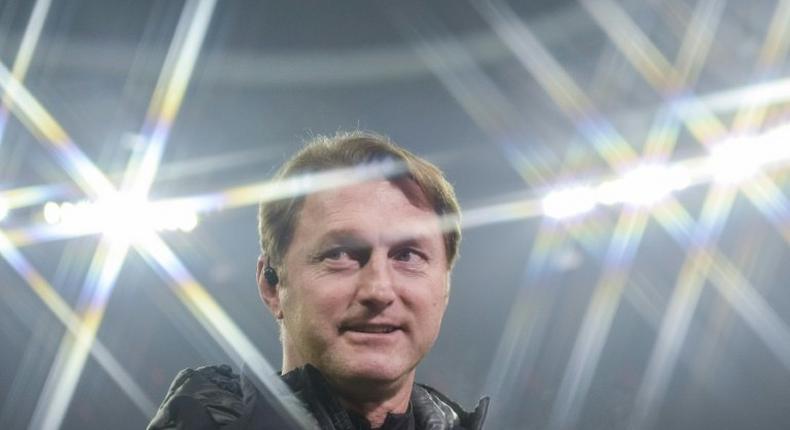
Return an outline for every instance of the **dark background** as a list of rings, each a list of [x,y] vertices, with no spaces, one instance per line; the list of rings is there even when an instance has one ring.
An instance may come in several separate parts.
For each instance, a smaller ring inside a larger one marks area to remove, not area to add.
[[[776,166],[765,176],[778,192],[761,199],[739,191],[731,207],[716,211],[721,228],[709,247],[725,257],[741,276],[709,276],[702,266],[687,267],[696,247],[649,215],[643,234],[624,234],[633,256],[612,262],[605,256],[624,236],[614,232],[623,207],[602,208],[564,223],[516,210],[474,212],[503,203],[536,201],[559,184],[583,181],[599,182],[618,173],[595,148],[616,140],[640,154],[656,135],[653,128],[662,118],[676,125],[675,144],[667,155],[673,161],[705,156],[707,145],[723,136],[693,134],[712,120],[676,108],[680,100],[698,100],[729,130],[746,99],[722,96],[759,84],[782,83],[788,71],[783,31],[765,45],[774,20],[782,29],[788,2],[614,0],[606,2],[539,1],[501,2],[219,1],[215,7],[149,197],[153,200],[212,193],[266,181],[277,166],[311,136],[356,128],[381,132],[445,170],[472,222],[466,226],[441,337],[419,369],[418,379],[440,389],[471,409],[483,394],[493,397],[488,429],[581,428],[585,429],[642,428],[786,428],[790,420],[790,337],[788,170]],[[68,429],[143,428],[179,369],[217,362],[241,363],[227,354],[177,296],[161,270],[131,250],[114,282],[97,338],[142,391],[132,396],[90,355],[60,418],[52,421],[52,385],[66,384],[53,369],[62,365],[61,340],[73,338],[8,257],[0,262],[0,429],[37,428],[45,422]],[[136,1],[52,1],[22,83],[60,125],[83,153],[117,184],[133,151],[179,18],[193,4],[174,0]],[[193,276],[277,369],[280,358],[275,324],[257,297],[254,273],[258,253],[254,204],[201,212],[199,225],[192,233],[166,232],[160,235]],[[47,192],[10,210],[0,227],[8,235],[42,224],[43,203],[87,199],[54,149],[11,110],[0,141],[0,199],[24,187],[43,186]],[[71,307],[77,309],[100,237],[91,235],[64,239],[33,238],[17,248]],[[0,0],[0,62],[9,70],[13,66],[36,1]],[[702,183],[674,195],[693,230],[712,186]],[[689,78],[674,86],[644,74],[658,64],[698,64]],[[672,294],[694,284],[700,299],[676,298],[676,305],[689,305],[688,327],[673,331]],[[781,124],[788,98],[774,91],[764,124]],[[658,345],[677,345],[663,367],[655,363]],[[540,43],[542,52],[522,32],[506,44],[507,29],[528,29]],[[573,94],[576,87],[582,109],[568,108],[556,94]],[[602,26],[590,11],[598,10],[615,21]],[[619,32],[620,12],[635,26]],[[684,269],[702,277],[696,284],[681,275]],[[749,292],[727,300],[726,288]],[[535,60],[524,63],[518,57],[518,46]],[[706,46],[683,57],[693,43]],[[583,349],[584,338],[600,346]],[[669,218],[683,219],[676,207]]]

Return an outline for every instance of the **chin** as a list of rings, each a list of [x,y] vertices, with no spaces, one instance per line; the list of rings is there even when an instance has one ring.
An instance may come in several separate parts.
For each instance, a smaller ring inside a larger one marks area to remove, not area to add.
[[[374,356],[358,356],[341,364],[343,376],[351,380],[374,382],[393,382],[401,378],[408,373],[414,367],[393,360],[391,355],[382,355],[378,354]]]

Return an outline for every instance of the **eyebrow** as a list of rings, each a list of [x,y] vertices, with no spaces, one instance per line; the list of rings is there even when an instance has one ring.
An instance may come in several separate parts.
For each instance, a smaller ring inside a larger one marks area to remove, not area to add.
[[[318,242],[317,249],[323,249],[330,245],[337,245],[346,246],[354,248],[366,248],[372,246],[369,241],[361,238],[361,234],[357,231],[353,229],[341,229],[327,232]],[[388,246],[424,246],[430,242],[429,237],[425,235],[403,235],[392,237],[393,240],[388,240]]]
[[[343,229],[341,230],[333,230],[324,234],[318,242],[317,248],[321,249],[325,248],[329,245],[340,245],[358,248],[365,247],[371,245],[366,241],[360,238],[360,234],[356,231],[352,229]]]

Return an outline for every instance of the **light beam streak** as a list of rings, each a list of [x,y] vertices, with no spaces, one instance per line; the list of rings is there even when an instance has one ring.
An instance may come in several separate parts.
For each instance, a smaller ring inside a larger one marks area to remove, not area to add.
[[[729,260],[727,256],[717,251],[710,250],[708,256],[701,253],[699,259],[710,260],[712,268],[710,278],[713,284],[744,319],[762,340],[776,342],[767,344],[768,348],[774,352],[782,363],[790,363],[790,354],[786,351],[789,343],[784,340],[790,338],[790,330],[778,318],[776,314],[754,289],[740,272],[735,264]],[[690,215],[677,203],[666,205],[655,212],[655,216],[678,244],[688,248],[698,246],[699,239],[694,235],[694,222]],[[744,301],[734,299],[740,296]]]
[[[0,200],[6,203],[10,209],[19,208],[36,205],[52,199],[72,196],[73,191],[71,186],[64,184],[49,184],[32,186],[13,189],[0,190]]]
[[[725,3],[720,0],[702,0],[697,3],[690,23],[687,32],[682,41],[676,57],[674,69],[676,81],[672,82],[671,86],[666,89],[670,91],[692,87],[696,81],[706,61],[715,34],[721,19]]]
[[[671,88],[677,73],[658,48],[653,45],[645,34],[617,4],[610,0],[581,0],[580,5],[585,8],[611,40],[630,61],[651,85],[656,88]]]
[[[694,269],[702,272],[680,280],[660,333],[658,342],[637,397],[637,401],[631,424],[636,428],[643,428],[652,424],[655,417],[656,404],[663,395],[669,376],[674,368],[678,352],[685,335],[688,325],[701,289],[710,267],[701,256],[689,256],[686,264],[691,264]],[[614,27],[625,26],[638,33],[628,36],[650,48],[649,40],[639,37],[641,33],[625,14],[613,2],[607,1],[582,2],[602,28],[630,61],[655,88],[661,88],[645,68],[639,57],[622,42],[626,39],[618,36]],[[682,109],[678,111],[693,112],[705,121],[692,121],[689,125],[692,132],[704,146],[711,141],[708,129],[720,135],[722,127],[711,113],[695,97],[687,97],[683,104],[694,106],[691,110]],[[764,110],[741,109],[734,122],[739,130],[760,122],[764,117]],[[719,218],[726,218],[724,214],[729,213],[732,202],[727,203],[727,199],[723,199],[724,203],[717,207]],[[771,27],[774,34],[783,27],[775,20]],[[607,21],[613,14],[619,17],[616,21]],[[768,41],[775,39],[769,34]],[[763,57],[777,58],[767,54]],[[707,249],[702,256],[708,256]],[[607,14],[600,13],[606,8]],[[770,48],[763,51],[771,53]],[[661,55],[655,50],[656,57]]]
[[[605,258],[603,272],[595,288],[564,374],[551,416],[550,428],[565,429],[574,427],[585,400],[602,351],[608,337],[614,317],[619,306],[623,289],[627,283],[630,267],[644,233],[649,217],[645,209],[631,209],[622,211]]]
[[[273,393],[284,392],[288,390],[283,381],[275,377],[276,371],[261,354],[249,339],[198,281],[191,275],[186,267],[156,234],[149,234],[144,239],[138,249],[149,264],[160,274],[168,274],[165,279],[174,291],[176,295],[222,349],[237,362],[244,362],[251,373]],[[272,405],[284,413],[303,428],[311,428],[307,418],[309,414],[299,408],[295,403],[282,401]]]
[[[552,99],[571,120],[582,135],[592,142],[597,152],[611,165],[617,170],[624,170],[636,157],[635,151],[620,137],[612,126],[596,113],[592,102],[576,84],[570,76],[549,53],[527,27],[504,2],[497,2],[478,7],[479,11],[498,35],[508,46],[522,64],[541,85]],[[499,352],[507,352],[500,343]],[[518,311],[513,307],[511,314]]]
[[[10,94],[15,103],[14,113],[32,130],[50,144],[67,171],[75,180],[79,186],[94,196],[115,196],[115,191],[107,179],[71,141],[66,133],[25,88],[9,74],[6,68],[0,62],[0,86]],[[185,294],[178,294],[190,310],[196,310],[209,315],[208,319],[222,330],[214,329],[210,331],[215,339],[232,355],[240,358],[249,364],[255,375],[265,383],[274,384],[264,370],[270,368],[263,357],[210,296],[197,284],[183,265],[176,264],[177,259],[157,235],[152,234],[145,239],[146,245],[137,244],[138,250],[145,256],[163,258],[165,262],[153,262],[161,266],[177,280],[186,280],[192,283],[180,283]],[[55,398],[58,404],[47,412],[41,413],[39,421],[44,425],[58,426],[62,417],[57,413],[67,396],[60,394],[70,391],[65,388],[58,388]],[[52,369],[54,373],[74,376],[75,371],[71,370],[79,367],[68,362],[63,364],[67,370]],[[292,417],[298,421],[307,415],[301,414]],[[231,343],[221,340],[226,337],[231,338]],[[100,279],[112,278],[109,273]],[[205,323],[207,318],[200,321]],[[76,357],[75,353],[69,357]]]
[[[496,136],[513,125],[521,122],[515,108],[491,79],[487,77],[464,47],[451,38],[437,38],[432,42],[417,40],[412,36],[412,43],[416,52],[450,94],[475,123],[484,131],[491,136]],[[465,67],[461,69],[452,65],[451,58],[461,59]],[[412,31],[404,33],[411,35]],[[410,21],[408,25],[415,24]]]
[[[65,327],[76,342],[88,348],[92,356],[124,393],[128,395],[140,412],[146,416],[151,416],[155,411],[156,407],[130,374],[128,374],[101,341],[97,339],[89,345],[86,338],[77,335],[85,330],[85,324],[74,312],[51,285],[13,245],[0,230],[0,253],[15,271],[27,284],[33,292]]]
[[[709,265],[703,264],[697,256],[691,260],[698,262],[692,266],[696,269],[703,270],[702,281],[687,280],[681,282],[677,289],[678,305],[672,307],[659,336],[659,342],[650,363],[650,369],[640,389],[636,410],[632,418],[632,423],[637,429],[651,424],[655,413],[655,403],[662,394],[668,377],[674,365],[679,345],[677,340],[685,338],[685,330],[699,294],[695,285],[704,281]],[[641,41],[643,51],[651,47],[648,39],[640,38],[641,33],[625,14],[613,2],[607,1],[594,2],[588,1],[583,3],[602,28],[630,61],[654,87],[660,90],[660,86],[651,74],[650,68],[645,68],[645,58],[636,53],[625,43],[624,34],[618,34],[615,27],[629,28],[638,34],[628,34],[629,40]],[[688,97],[683,104],[694,107],[690,110],[682,109],[678,111],[694,112],[698,118],[703,118],[708,125],[704,125],[699,121],[692,121],[689,128],[702,144],[710,143],[708,128],[719,134],[722,127],[718,122],[696,98]],[[763,111],[741,110],[736,119],[736,124],[740,128],[763,121]],[[718,208],[720,217],[729,210],[729,206],[724,204]],[[773,22],[771,31],[776,32],[783,27]],[[659,51],[653,50],[657,59],[660,55]],[[609,19],[613,16],[620,17],[613,21]],[[775,39],[769,35],[768,41]],[[604,8],[608,13],[601,13]],[[673,341],[666,340],[671,337]]]
[[[514,385],[531,377],[546,330],[551,308],[555,297],[552,290],[545,283],[547,260],[550,255],[562,242],[559,223],[547,219],[540,227],[533,243],[526,267],[524,284],[518,289],[511,309],[508,313],[506,323],[496,349],[497,365],[489,368],[484,391],[491,394],[496,405],[503,404],[495,407],[502,412],[506,397],[501,393],[512,393]],[[492,421],[497,419],[506,422],[501,416],[501,412],[491,417]]]
[[[633,213],[626,207],[615,230],[610,251],[605,261],[603,274],[594,293],[562,383],[552,415],[552,427],[565,429],[575,426],[594,373],[628,279],[628,271],[648,223],[650,215],[649,211],[644,209]],[[704,58],[709,48],[710,38],[702,40],[700,35],[720,21],[721,2],[700,2],[695,10],[694,18],[682,42],[675,68],[680,71],[673,81],[665,81],[664,86],[687,86],[689,81],[695,80]],[[662,112],[657,118],[648,136],[645,152],[646,158],[664,160],[670,156],[674,147],[678,132],[677,124]],[[718,13],[710,13],[711,9],[718,9]]]
[[[722,138],[726,135],[726,129],[698,98],[680,85],[682,75],[675,70],[660,51],[631,19],[621,7],[611,0],[584,0],[580,3],[604,32],[630,63],[658,93],[669,100],[672,109],[687,126],[697,140],[704,145]],[[699,3],[694,15],[700,24],[691,26],[688,34],[690,42],[683,44],[678,59],[686,64],[687,77],[696,77],[702,64],[691,60],[691,55],[684,54],[684,46],[698,49],[697,54],[707,55],[710,45],[710,39],[701,35],[707,27],[719,21],[722,10],[719,0],[708,0]]]
[[[787,27],[790,22],[790,1],[786,0],[779,0],[777,5],[774,10],[771,21],[769,25],[767,36],[760,52],[758,63],[758,69],[765,71],[769,71],[776,66],[777,63],[786,57],[788,46],[790,46],[790,29]]]
[[[763,297],[758,294],[755,289],[733,264],[723,262],[719,259],[720,264],[714,266],[710,276],[716,288],[743,319],[774,354],[785,368],[790,370],[790,328]]]
[[[95,198],[116,193],[113,185],[73,142],[65,131],[49,113],[33,96],[9,71],[4,64],[0,61],[0,87],[11,100],[11,110],[39,140],[46,144],[54,154],[56,158],[81,189]]]
[[[86,362],[90,350],[102,321],[108,299],[124,261],[128,250],[128,244],[104,238],[100,243],[91,265],[81,293],[78,318],[82,321],[79,331],[73,336],[64,336],[31,419],[30,428],[59,429],[72,399]]]
[[[617,170],[623,169],[634,162],[636,153],[604,118],[596,112],[592,102],[529,29],[503,1],[478,6],[479,11],[493,29],[521,63],[539,83],[556,104],[573,122],[582,135],[588,138],[604,159]]]
[[[769,106],[785,102],[790,99],[790,78],[778,79],[763,83],[754,84],[742,87],[719,92],[701,97],[700,101],[704,105],[711,111],[716,112],[726,112],[739,109],[745,104],[753,106]],[[681,111],[680,115],[684,115]]]
[[[309,173],[277,181],[268,180],[230,188],[215,192],[185,197],[162,200],[161,204],[170,204],[201,213],[240,207],[300,196],[368,181],[397,176],[405,172],[406,166],[401,163],[390,160],[345,168],[341,168],[315,173]]]
[[[216,0],[194,0],[186,3],[178,24],[155,89],[148,111],[142,134],[147,144],[144,151],[134,153],[127,169],[123,187],[133,198],[144,198],[148,193],[158,170],[172,125],[176,118],[182,102],[216,5]]]
[[[594,113],[593,104],[525,26],[505,5],[500,2],[497,6],[480,9],[494,29],[561,108],[573,119],[587,124],[585,135],[590,136],[597,150],[611,165],[622,166],[630,163],[635,154],[622,138],[616,140],[613,126],[589,127],[591,117],[600,117]],[[552,423],[560,428],[572,426],[579,411],[619,301],[620,294],[627,278],[624,272],[634,253],[648,220],[648,213],[634,214],[631,229],[619,239],[616,231],[611,249],[630,249],[619,256],[625,260],[613,262],[610,266],[605,267],[601,282],[596,290],[598,299],[594,298],[585,321],[588,321],[579,337],[553,412]],[[694,23],[685,36],[678,60],[683,71],[684,80],[696,75],[703,62],[692,61],[701,50],[707,52],[711,39],[702,40],[700,36],[706,32],[698,30],[705,25],[714,27],[722,9],[705,4],[704,12],[696,13]],[[646,151],[650,157],[667,158],[671,152],[677,132],[677,127],[667,119],[657,121],[658,126],[651,132]],[[643,62],[650,74],[657,70],[662,77],[673,70],[666,64],[662,64],[662,56],[658,62]],[[653,80],[667,87],[680,80],[673,77],[665,81]],[[707,12],[710,8],[719,13]],[[605,134],[598,130],[609,130]],[[638,49],[635,54],[643,55]],[[614,246],[620,240],[619,246]]]
[[[790,244],[790,203],[785,195],[776,183],[768,178],[765,174],[759,173],[756,177],[749,181],[741,187],[744,191],[746,196],[763,215],[775,226],[786,243]]]
[[[405,165],[392,161],[384,161],[371,164],[301,175],[280,181],[264,181],[206,194],[153,201],[146,204],[151,213],[179,211],[201,213],[252,205],[282,199],[303,196],[325,190],[337,188],[362,182],[397,176],[405,172]],[[20,247],[43,242],[61,240],[102,233],[102,222],[80,223],[77,229],[65,224],[37,224],[20,228],[6,230],[6,235],[15,246]],[[523,218],[531,216],[539,216],[539,203],[532,201],[521,201],[512,203],[505,203],[496,207],[471,210],[469,223],[485,223],[481,216],[497,214],[500,221]]]
[[[691,320],[709,272],[714,263],[711,253],[720,234],[737,192],[731,188],[714,187],[708,195],[703,207],[701,218],[692,237],[692,241],[661,326],[657,341],[635,399],[635,404],[629,427],[633,429],[644,429],[651,428],[656,418],[657,411],[656,404],[664,395],[687,332]]]
[[[51,0],[37,0],[34,6],[19,47],[10,73],[20,82],[24,81],[26,75],[34,52],[39,40],[43,26],[49,11]],[[8,94],[4,94],[2,100],[2,106],[0,106],[0,147],[2,143],[9,116],[12,101]]]
[[[75,345],[71,338],[65,337],[58,352],[31,421],[34,428],[58,428],[62,423],[79,381],[88,356],[88,349],[83,345],[92,343],[101,324],[108,301],[129,248],[129,243],[107,231],[99,245],[81,295],[88,300],[80,304],[84,329],[77,334],[87,341]],[[149,113],[156,115],[145,152],[140,162],[133,157],[127,169],[119,198],[144,199],[147,195],[156,173],[166,141],[170,125],[180,107],[184,92],[207,29],[215,4],[213,0],[195,0],[186,3],[161,75]],[[110,199],[116,193],[103,193],[97,200]]]
[[[431,42],[426,41],[423,33],[439,33],[443,28],[438,20],[427,22],[424,15],[410,17],[403,14],[401,10],[389,8],[394,20],[402,29],[403,34],[411,43],[415,51],[444,87],[473,121],[507,154],[507,159],[512,168],[528,182],[535,182],[540,176],[540,169],[514,145],[502,141],[502,137],[509,131],[524,124],[521,115],[508,98],[483,71],[476,60],[458,40],[450,36],[444,37],[433,37]]]

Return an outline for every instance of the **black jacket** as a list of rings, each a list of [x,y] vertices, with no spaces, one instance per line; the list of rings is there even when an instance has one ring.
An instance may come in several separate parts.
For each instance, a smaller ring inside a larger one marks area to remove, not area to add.
[[[368,428],[365,420],[345,410],[334,396],[322,375],[315,367],[308,365],[281,376],[287,387],[286,392],[281,392],[273,398],[269,390],[254,382],[252,378],[236,375],[228,365],[182,370],[175,378],[162,404],[147,430],[272,429],[313,428],[324,430],[355,430]],[[481,399],[474,412],[468,413],[457,404],[433,388],[419,384],[414,384],[408,414],[388,416],[384,424],[392,428],[422,430],[474,430],[481,429],[486,415],[489,398]],[[301,411],[301,422],[297,422],[286,412],[287,408]]]

